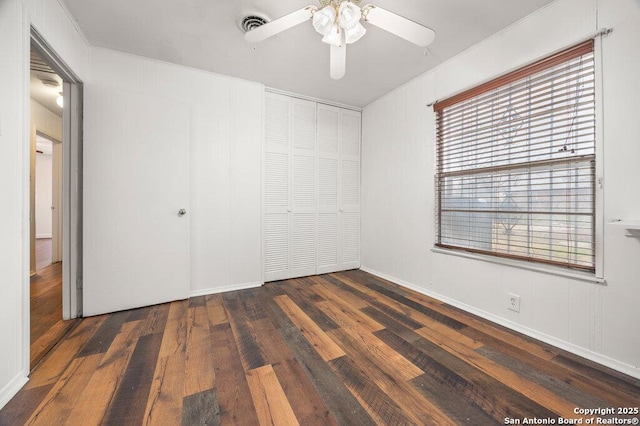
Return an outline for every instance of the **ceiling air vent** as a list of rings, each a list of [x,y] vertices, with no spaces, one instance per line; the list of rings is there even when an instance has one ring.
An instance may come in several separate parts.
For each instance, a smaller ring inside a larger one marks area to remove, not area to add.
[[[270,19],[266,16],[262,14],[258,13],[248,13],[250,14],[243,15],[238,18],[238,24],[241,30],[245,33],[266,23],[270,22]]]

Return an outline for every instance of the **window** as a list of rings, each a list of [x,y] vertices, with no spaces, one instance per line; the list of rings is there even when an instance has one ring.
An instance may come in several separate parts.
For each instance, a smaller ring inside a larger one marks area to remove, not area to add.
[[[470,90],[435,104],[437,156],[436,161],[436,246],[539,262],[592,271],[595,267],[595,96],[593,44],[591,40]]]

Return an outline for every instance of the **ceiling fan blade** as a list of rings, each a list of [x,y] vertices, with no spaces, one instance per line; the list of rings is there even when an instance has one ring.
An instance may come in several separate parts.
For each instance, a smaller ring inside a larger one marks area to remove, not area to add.
[[[260,42],[268,38],[304,22],[312,18],[313,14],[317,9],[315,6],[308,6],[288,14],[280,18],[274,20],[249,31],[245,35],[245,40],[249,42]]]
[[[343,78],[346,73],[346,43],[342,43],[340,47],[333,45],[330,46],[330,77],[335,80]]]
[[[435,39],[435,32],[431,29],[380,7],[372,5],[367,5],[362,8],[365,21],[402,38],[419,46],[426,47]]]

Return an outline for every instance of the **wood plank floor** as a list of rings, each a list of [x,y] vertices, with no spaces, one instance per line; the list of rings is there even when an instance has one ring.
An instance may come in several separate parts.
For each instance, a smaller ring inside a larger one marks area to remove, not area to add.
[[[31,380],[0,412],[0,424],[137,425],[145,424],[176,425],[222,424],[269,425],[469,424],[474,425],[505,424],[514,419],[577,418],[574,408],[639,407],[640,381],[579,358],[363,272],[359,270],[271,283],[261,288],[193,298],[188,300],[84,319],[32,372]]]
[[[47,353],[77,322],[76,320],[62,321],[62,266],[60,262],[51,264],[51,239],[37,239],[36,244],[36,255],[37,273],[31,277],[30,294],[30,367],[33,368]]]
[[[39,238],[35,240],[36,250],[36,271],[39,271],[52,264],[52,238]]]

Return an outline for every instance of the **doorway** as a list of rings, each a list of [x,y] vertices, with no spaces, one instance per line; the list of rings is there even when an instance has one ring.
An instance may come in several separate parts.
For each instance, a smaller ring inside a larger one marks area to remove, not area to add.
[[[60,213],[62,188],[61,171],[61,142],[36,130],[35,141],[35,165],[32,174],[33,189],[31,209],[32,213],[31,234],[32,272],[30,282],[30,368],[34,367],[69,329],[74,326],[75,320],[63,321],[62,302],[62,271],[61,244],[62,222]],[[48,127],[42,120],[48,118],[50,131],[62,128],[62,116],[58,117],[55,112],[43,107],[43,99],[36,100],[38,90],[37,83],[33,83],[31,93],[31,110],[33,127]],[[31,70],[32,80],[35,73]]]
[[[30,262],[30,368],[34,367],[61,338],[77,324],[77,318],[82,315],[81,260],[82,237],[81,228],[82,160],[81,127],[82,84],[77,78],[56,55],[40,35],[32,28],[31,38],[30,91]]]
[[[35,273],[52,264],[62,262],[62,217],[61,213],[62,201],[62,179],[61,142],[37,130],[35,138],[35,166],[33,180],[35,184],[34,193],[34,204],[31,209],[35,236],[31,241],[35,240]],[[40,109],[35,115],[43,115],[42,108],[32,96],[32,114],[34,107]],[[58,121],[55,116],[51,116],[53,122]],[[61,127],[61,116],[59,126]]]

